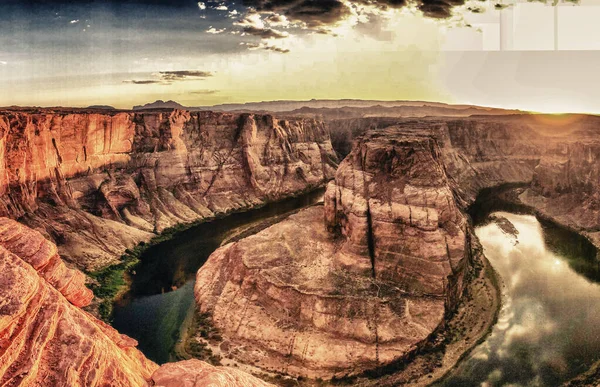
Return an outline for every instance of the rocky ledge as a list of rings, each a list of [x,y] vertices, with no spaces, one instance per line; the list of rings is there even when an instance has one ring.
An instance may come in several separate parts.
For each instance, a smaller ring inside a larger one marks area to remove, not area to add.
[[[455,307],[462,293],[464,278],[470,267],[470,233],[467,220],[455,201],[436,141],[430,136],[407,135],[396,132],[370,133],[359,141],[337,171],[335,181],[329,184],[324,205],[306,209],[255,235],[217,250],[198,273],[195,294],[200,310],[209,313],[224,339],[218,344],[221,355],[268,370],[291,375],[326,378],[356,373],[391,362],[413,350],[444,322],[444,314]]]

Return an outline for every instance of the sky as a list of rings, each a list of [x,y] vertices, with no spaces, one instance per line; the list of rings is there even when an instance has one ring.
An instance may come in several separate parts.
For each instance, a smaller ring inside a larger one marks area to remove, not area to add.
[[[422,100],[483,105],[548,112],[579,112],[600,113],[600,39],[600,0],[549,3],[514,0],[247,0],[228,1],[148,0],[97,1],[40,0],[2,0],[0,6],[0,106],[71,106],[108,105],[124,108],[157,100],[174,100],[188,106],[275,100],[341,99]]]

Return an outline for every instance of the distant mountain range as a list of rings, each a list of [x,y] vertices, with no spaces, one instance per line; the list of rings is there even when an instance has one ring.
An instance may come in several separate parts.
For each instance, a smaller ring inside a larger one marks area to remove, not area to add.
[[[338,100],[318,100],[314,99],[307,101],[279,101],[257,102],[238,104],[225,104],[210,106],[202,106],[190,107],[171,100],[166,102],[161,100],[139,106],[134,106],[132,110],[175,109],[180,109],[194,111],[202,111],[206,110],[232,112],[272,112],[305,116],[317,116],[327,119],[364,117],[375,116],[413,116],[417,117],[430,116],[459,116],[482,115],[497,115],[521,113],[523,111],[484,107],[472,105],[453,105],[444,103],[421,101],[387,101],[346,99]]]

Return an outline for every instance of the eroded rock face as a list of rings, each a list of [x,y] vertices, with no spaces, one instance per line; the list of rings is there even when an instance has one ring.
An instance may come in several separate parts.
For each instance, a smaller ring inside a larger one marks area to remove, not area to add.
[[[13,220],[5,218],[0,218],[0,246],[19,257],[34,268],[42,278],[61,293],[69,301],[76,306],[81,307],[89,305],[93,297],[92,291],[85,286],[85,275],[79,271],[67,267],[58,254],[56,245],[48,241],[39,233],[24,226]]]
[[[203,387],[207,386],[220,387],[274,387],[274,386],[239,370],[226,367],[215,367],[198,360],[190,360],[174,363],[170,363],[163,366],[153,374],[152,379],[153,385],[160,387]]]
[[[125,249],[150,238],[157,232],[178,224],[191,222],[285,198],[322,184],[333,176],[337,162],[328,134],[322,124],[314,120],[278,120],[269,115],[233,114],[205,112],[174,111],[162,112],[69,113],[56,111],[0,112],[0,215],[20,220],[57,243],[61,256],[81,269],[94,270],[115,262]]]
[[[575,142],[555,144],[547,154],[541,160],[535,171],[531,187],[519,197],[521,201],[536,208],[546,215],[553,218],[566,225],[583,232],[590,237],[596,246],[600,246],[600,234],[598,230],[600,226],[600,141],[573,141]]]
[[[85,293],[76,285],[80,277],[74,275],[57,263],[56,248],[42,238],[40,234],[17,225],[11,220],[1,219],[2,229],[0,245],[0,328],[0,381],[1,385],[42,386],[96,386],[111,385],[144,386],[157,366],[146,359],[135,347],[136,341],[119,333],[112,328],[71,304],[65,297],[73,301],[82,300],[78,294]],[[64,285],[63,280],[70,279],[71,284]],[[61,271],[65,276],[56,277]],[[17,237],[12,231],[20,231]],[[33,268],[42,264],[38,271]],[[61,288],[61,293],[54,286]]]
[[[329,184],[324,207],[317,206],[304,210],[257,234],[217,250],[198,273],[195,294],[201,311],[210,313],[214,323],[221,331],[229,355],[246,363],[291,375],[329,378],[335,375],[350,374],[391,362],[416,348],[443,320],[445,312],[453,307],[462,292],[463,278],[469,267],[469,235],[466,220],[454,200],[435,140],[429,136],[404,135],[391,131],[366,136],[340,166],[335,181]]]
[[[41,234],[6,218],[0,218],[0,325],[0,383],[4,386],[77,386],[85,387],[102,386],[191,386],[256,387],[269,385],[241,371],[224,367],[213,367],[201,361],[193,361],[169,364],[159,368],[136,349],[137,342],[126,335],[119,334],[116,330],[77,307],[89,303],[92,294],[83,284],[83,273],[66,268],[58,255],[56,246],[43,238]]]

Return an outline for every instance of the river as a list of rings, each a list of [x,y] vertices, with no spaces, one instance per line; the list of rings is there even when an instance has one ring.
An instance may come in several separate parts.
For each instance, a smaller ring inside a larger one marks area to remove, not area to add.
[[[298,197],[269,204],[260,208],[240,213],[231,214],[223,218],[200,224],[178,234],[172,239],[154,246],[145,251],[141,257],[141,262],[132,278],[131,288],[128,294],[114,305],[113,320],[112,325],[121,332],[139,341],[138,348],[150,359],[161,365],[172,360],[171,353],[180,336],[180,329],[186,317],[193,310],[194,300],[193,293],[195,274],[208,258],[222,243],[236,240],[255,233],[294,212],[322,201],[324,189],[319,189]]]
[[[502,306],[498,321],[488,338],[471,353],[441,385],[446,386],[556,386],[588,369],[600,356],[600,277],[594,248],[580,236],[545,222],[541,223],[535,216],[496,211],[493,216],[507,219],[517,230],[514,236],[506,227],[500,228],[497,221],[485,222],[476,228],[476,233],[484,248],[485,254],[503,281]]]

